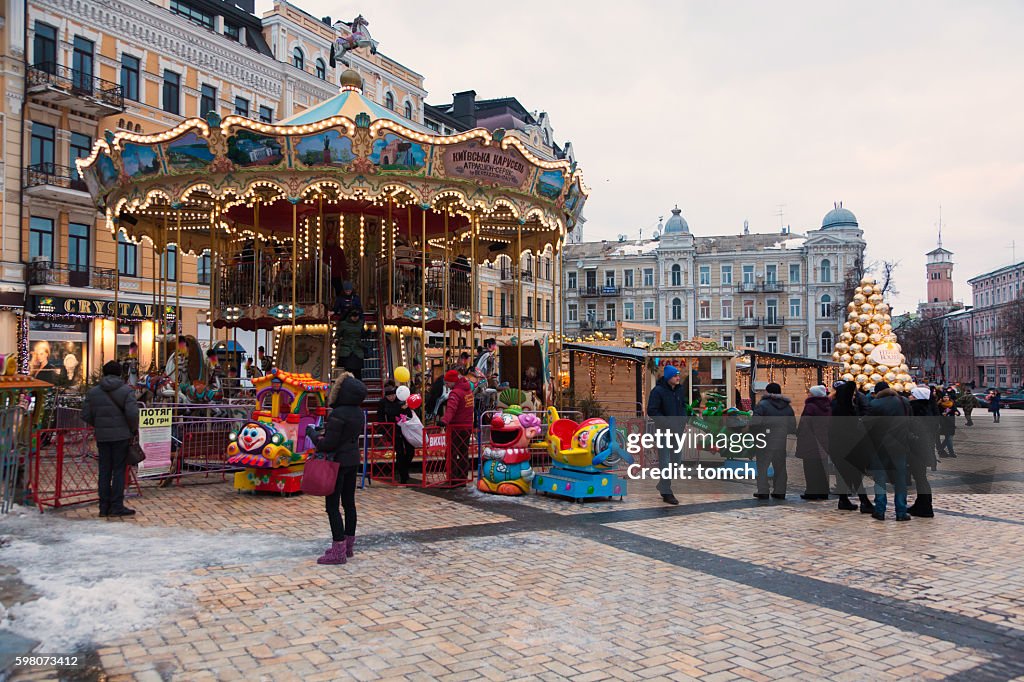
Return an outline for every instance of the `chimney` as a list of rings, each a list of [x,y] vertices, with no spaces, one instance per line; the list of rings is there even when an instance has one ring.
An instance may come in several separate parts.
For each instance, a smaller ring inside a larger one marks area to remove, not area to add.
[[[332,26],[332,19],[330,16],[326,16],[321,19],[322,23],[328,26]]]
[[[477,124],[475,106],[476,91],[471,90],[454,93],[453,98],[452,116],[469,129],[475,128]]]

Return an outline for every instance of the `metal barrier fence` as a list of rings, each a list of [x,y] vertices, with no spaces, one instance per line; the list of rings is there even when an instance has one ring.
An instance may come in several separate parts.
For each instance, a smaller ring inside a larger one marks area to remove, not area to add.
[[[13,407],[0,410],[0,513],[7,514],[15,503],[20,487],[25,483],[22,479],[22,467],[27,461],[30,423],[28,413],[22,407]]]
[[[477,455],[473,428],[451,430],[451,448],[448,441],[448,433],[443,427],[425,426],[423,430],[424,446],[414,449],[409,475],[420,477],[411,479],[405,486],[428,488],[447,488],[463,486],[473,478],[473,461]],[[394,485],[402,485],[398,479],[395,439],[404,437],[394,423],[383,422],[368,422],[365,440],[365,470],[368,478]]]
[[[28,489],[33,500],[41,512],[47,506],[55,508],[64,506],[98,501],[98,456],[95,439],[90,428],[76,429],[44,429],[37,431],[37,447],[30,455]],[[126,478],[126,488],[134,484],[137,492],[141,494],[133,469],[129,466]]]
[[[206,404],[175,404],[158,406],[171,411],[171,462],[144,461],[140,466],[138,475],[141,480],[171,480],[179,484],[182,477],[188,476],[220,474],[223,481],[227,473],[241,470],[241,467],[226,463],[230,432],[239,430],[249,420],[254,405]]]

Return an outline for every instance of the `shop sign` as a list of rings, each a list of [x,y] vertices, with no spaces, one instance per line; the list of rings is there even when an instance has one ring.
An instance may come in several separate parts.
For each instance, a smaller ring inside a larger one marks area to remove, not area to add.
[[[444,151],[443,163],[446,176],[472,180],[512,187],[518,187],[524,184],[531,169],[526,160],[519,152],[511,149],[503,150],[496,146],[484,146],[478,140],[450,146]]]
[[[139,411],[140,415],[139,426],[139,443],[146,455],[146,459],[139,465],[140,470],[151,472],[157,470],[169,470],[171,463],[171,440],[172,410],[167,408],[144,408]]]
[[[114,301],[97,299],[38,296],[34,296],[32,312],[43,315],[60,316],[114,317]],[[117,307],[117,318],[124,319],[150,320],[155,318],[154,311],[160,308],[148,303],[118,302]],[[175,317],[175,310],[173,306],[164,306],[165,316],[169,320]]]

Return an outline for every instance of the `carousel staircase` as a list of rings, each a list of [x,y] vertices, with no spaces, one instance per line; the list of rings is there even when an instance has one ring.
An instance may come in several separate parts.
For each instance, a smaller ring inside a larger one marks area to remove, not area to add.
[[[376,296],[369,298],[374,308],[364,311],[364,321],[366,326],[363,336],[363,343],[365,351],[363,370],[363,381],[368,390],[367,396],[363,404],[363,409],[368,410],[371,422],[376,418],[376,412],[379,402],[383,396],[383,383],[385,378],[389,373],[387,366],[386,337],[383,327],[383,321],[379,312],[382,308],[379,290]],[[370,331],[370,327],[374,327],[376,331]]]

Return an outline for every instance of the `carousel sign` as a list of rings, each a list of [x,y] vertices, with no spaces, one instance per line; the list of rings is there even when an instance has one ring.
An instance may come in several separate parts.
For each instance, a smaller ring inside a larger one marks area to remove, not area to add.
[[[107,300],[35,296],[34,312],[38,314],[56,316],[69,315],[99,317],[114,317],[114,302]],[[149,320],[154,318],[156,307],[151,304],[126,302],[119,302],[117,306],[117,317],[121,319],[130,319]],[[165,316],[171,320],[174,316],[174,308],[169,306],[165,308]]]
[[[516,187],[523,185],[532,166],[518,152],[511,150],[502,150],[495,147],[484,146],[474,141],[468,143],[455,145],[445,150],[443,161],[446,175]]]

